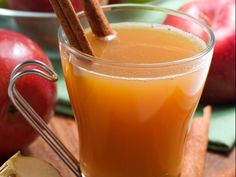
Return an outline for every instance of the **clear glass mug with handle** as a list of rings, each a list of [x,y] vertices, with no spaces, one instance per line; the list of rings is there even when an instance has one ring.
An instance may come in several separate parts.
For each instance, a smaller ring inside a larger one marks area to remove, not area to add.
[[[69,95],[78,127],[80,152],[80,163],[74,157],[53,133],[20,94],[15,87],[16,80],[28,74],[36,74],[50,81],[57,81],[57,74],[43,63],[36,61],[28,61],[16,67],[11,76],[9,88],[9,95],[13,103],[28,121],[74,173],[77,177],[144,177],[178,177],[181,173],[181,164],[186,135],[188,131],[191,118],[198,104],[210,66],[214,45],[214,36],[211,30],[205,25],[193,18],[178,12],[154,6],[146,5],[122,4],[105,6],[105,12],[110,23],[135,22],[150,24],[162,24],[164,19],[168,16],[173,16],[187,24],[194,26],[194,29],[178,28],[194,35],[201,39],[206,45],[204,49],[196,55],[176,61],[170,62],[143,64],[108,61],[104,59],[89,56],[71,47],[68,42],[61,28],[58,35],[62,65]],[[143,100],[137,110],[135,106],[137,102],[127,105],[123,100],[139,100],[146,97],[148,92],[149,101]],[[82,11],[78,15],[84,28],[88,28],[88,23],[85,15]],[[121,85],[125,85],[128,90],[132,90],[133,96],[120,94]],[[167,96],[169,90],[177,90],[182,96],[175,97]],[[23,69],[29,65],[34,65],[41,68],[40,70],[31,70]],[[154,105],[151,111],[146,109],[150,104]],[[140,123],[140,118],[145,119],[144,123]],[[138,89],[142,87],[143,93]],[[142,116],[139,112],[145,112]],[[158,99],[162,95],[162,100]],[[151,116],[151,112],[156,114]]]

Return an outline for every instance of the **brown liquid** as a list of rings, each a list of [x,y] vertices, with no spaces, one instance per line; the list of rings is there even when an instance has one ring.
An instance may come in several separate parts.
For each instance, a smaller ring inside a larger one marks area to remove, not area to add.
[[[150,76],[150,73],[142,73],[143,78],[130,77],[128,68],[127,73],[120,71],[125,77],[120,77],[93,72],[81,68],[70,63],[66,56],[62,56],[64,73],[66,80],[73,109],[78,123],[80,144],[80,159],[83,172],[86,177],[179,177],[181,166],[182,157],[186,134],[189,126],[189,121],[196,107],[201,94],[207,72],[206,68],[177,77],[157,78]],[[160,62],[173,61],[192,56],[202,50],[204,46],[200,40],[183,32],[180,32],[172,28],[162,26],[153,28],[147,25],[130,23],[126,24],[114,25],[113,27],[117,33],[117,39],[111,42],[106,42],[96,38],[89,31],[87,35],[97,55],[105,59],[122,62],[143,63],[156,63]],[[107,68],[106,71],[112,70]]]

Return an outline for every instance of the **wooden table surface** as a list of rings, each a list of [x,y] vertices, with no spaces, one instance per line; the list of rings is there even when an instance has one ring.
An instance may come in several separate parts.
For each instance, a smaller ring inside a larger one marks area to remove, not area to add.
[[[78,139],[76,127],[74,121],[64,116],[55,115],[49,124],[51,128],[68,148],[73,154],[78,154]],[[34,156],[47,161],[54,165],[59,170],[63,177],[74,177],[74,176],[57,156],[43,140],[39,137],[35,142],[26,149],[23,152],[24,155],[29,155]],[[207,155],[204,177],[216,177],[219,172],[232,165],[235,164],[235,147],[230,153],[226,154],[220,154],[212,152],[208,152]]]

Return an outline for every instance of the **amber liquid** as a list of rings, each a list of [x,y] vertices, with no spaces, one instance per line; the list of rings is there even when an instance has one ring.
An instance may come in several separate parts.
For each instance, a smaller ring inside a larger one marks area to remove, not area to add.
[[[78,126],[79,132],[80,160],[83,173],[85,177],[179,177],[181,170],[182,155],[191,117],[196,107],[200,97],[207,73],[207,69],[204,68],[181,75],[168,77],[156,77],[148,72],[133,74],[128,73],[135,68],[118,71],[112,75],[112,69],[103,65],[102,73],[96,70],[95,63],[86,68],[72,64],[72,60],[65,56],[62,51],[62,60],[65,77],[71,101]],[[87,35],[97,56],[102,58],[107,61],[133,63],[155,63],[171,61],[176,61],[184,58],[193,56],[202,50],[205,46],[200,40],[195,37],[173,28],[162,26],[153,26],[142,24],[122,24],[112,25],[117,34],[117,38],[112,41],[105,41],[97,38],[88,30]]]

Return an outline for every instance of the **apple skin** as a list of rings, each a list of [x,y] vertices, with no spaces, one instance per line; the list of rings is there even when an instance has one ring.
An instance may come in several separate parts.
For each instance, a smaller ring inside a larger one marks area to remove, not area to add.
[[[0,74],[0,143],[0,157],[7,157],[13,154],[17,151],[27,146],[37,137],[37,133],[33,129],[25,120],[22,115],[18,112],[11,102],[8,96],[7,92],[9,83],[10,75],[14,68],[19,64],[25,61],[29,60],[33,60],[37,59],[51,66],[50,60],[48,58],[46,54],[42,51],[38,45],[28,38],[19,33],[3,29],[0,29],[0,67],[1,65]],[[47,123],[52,116],[56,101],[56,84],[48,81],[38,76],[34,75],[27,75],[17,81],[16,86],[18,90],[26,100]],[[28,69],[33,68],[29,66]]]
[[[7,0],[8,7],[11,9],[18,10],[26,11],[43,12],[53,12],[53,10],[49,1],[50,0]],[[79,11],[83,9],[83,7],[81,1],[82,0],[71,0],[72,3],[76,11]],[[100,0],[98,1],[102,4],[105,4],[106,0]]]
[[[215,35],[216,41],[212,62],[209,73],[203,93],[201,101],[204,103],[213,104],[224,104],[231,103],[235,102],[235,0],[197,0],[186,4],[179,9],[179,10],[192,16],[196,18],[209,25],[213,31]],[[194,26],[188,25],[179,18],[168,16],[164,23],[178,27],[185,29],[190,32],[194,30]],[[203,38],[203,34],[196,34]]]

